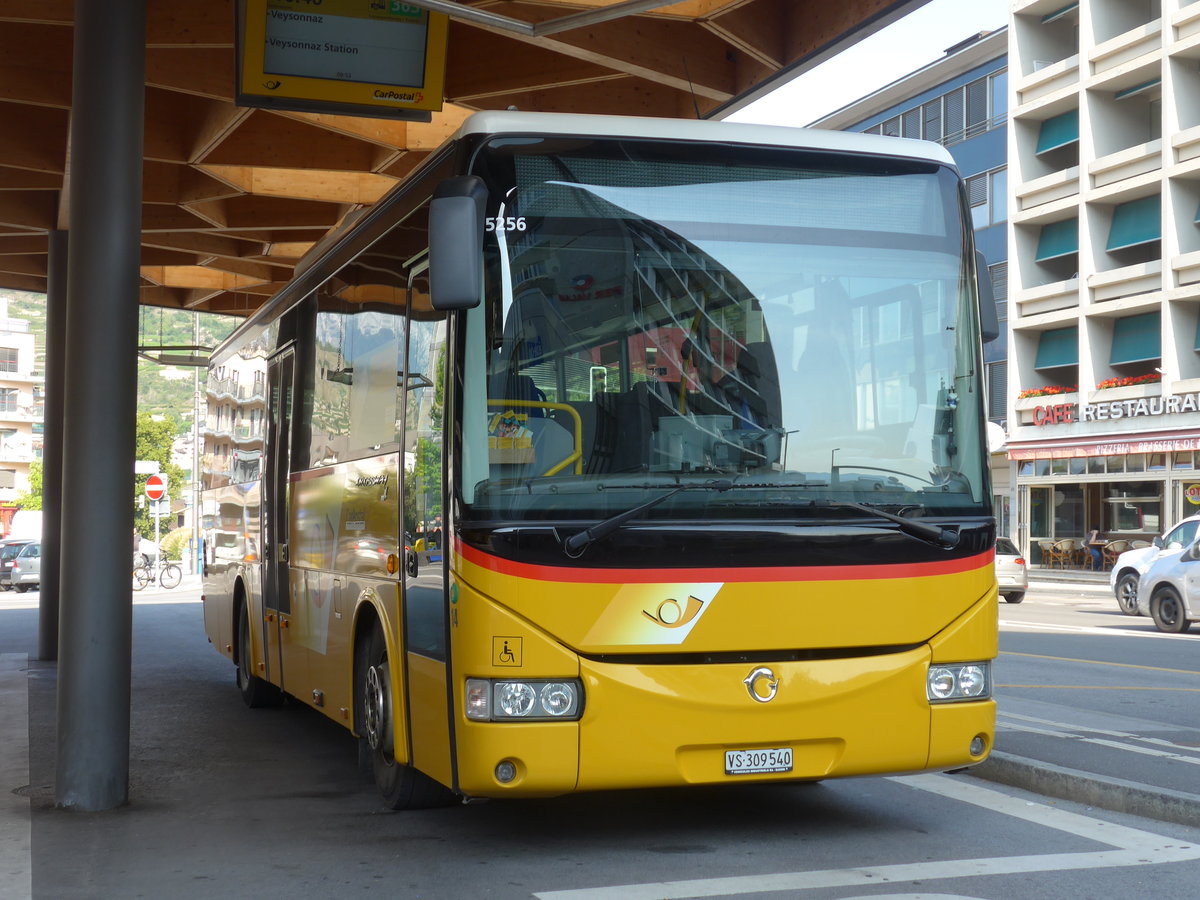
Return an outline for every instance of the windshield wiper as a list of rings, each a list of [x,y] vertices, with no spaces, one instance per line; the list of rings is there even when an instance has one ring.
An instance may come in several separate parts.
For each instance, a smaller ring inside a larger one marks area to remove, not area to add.
[[[849,508],[893,522],[898,525],[902,532],[932,545],[945,549],[954,549],[959,543],[959,533],[954,530],[893,514],[877,507],[850,501],[826,500],[814,500],[809,503],[814,507]]]
[[[710,490],[720,492],[728,491],[734,484],[726,479],[706,482],[682,484],[651,500],[602,521],[564,540],[562,544],[564,552],[571,558],[579,558],[590,544],[614,532],[627,522],[643,514],[681,492],[691,490]]]

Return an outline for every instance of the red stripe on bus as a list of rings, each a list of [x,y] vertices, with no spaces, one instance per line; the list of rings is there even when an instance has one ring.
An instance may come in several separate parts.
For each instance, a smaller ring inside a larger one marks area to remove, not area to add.
[[[787,566],[763,567],[598,569],[575,566],[550,566],[510,561],[456,541],[456,550],[468,562],[499,574],[542,581],[573,583],[672,583],[677,582],[722,583],[832,581],[919,578],[969,572],[992,565],[994,558],[992,550],[977,555],[942,561],[899,564],[840,566]]]

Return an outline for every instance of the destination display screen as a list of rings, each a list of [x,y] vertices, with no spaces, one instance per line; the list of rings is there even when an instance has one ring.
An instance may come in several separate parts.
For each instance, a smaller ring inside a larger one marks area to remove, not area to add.
[[[447,16],[394,0],[242,0],[239,34],[239,104],[340,114],[429,119],[427,113],[442,108]]]

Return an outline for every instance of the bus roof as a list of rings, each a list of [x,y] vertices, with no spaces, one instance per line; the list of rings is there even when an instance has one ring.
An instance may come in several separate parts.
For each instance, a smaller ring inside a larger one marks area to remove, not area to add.
[[[741,123],[722,121],[513,111],[478,111],[465,119],[451,140],[471,135],[517,133],[524,134],[575,135],[709,141],[764,146],[781,146],[831,151],[883,155],[933,161],[955,166],[954,160],[945,148],[935,142],[830,130]]]

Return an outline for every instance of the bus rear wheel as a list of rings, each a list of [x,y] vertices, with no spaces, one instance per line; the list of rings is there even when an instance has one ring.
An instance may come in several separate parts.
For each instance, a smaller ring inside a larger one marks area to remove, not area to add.
[[[446,805],[453,800],[453,794],[442,785],[410,766],[397,762],[394,755],[395,731],[393,720],[393,688],[386,640],[376,625],[360,646],[356,668],[356,700],[358,707],[358,732],[360,736],[360,765],[369,762],[373,777],[387,807],[394,810],[428,808]]]

